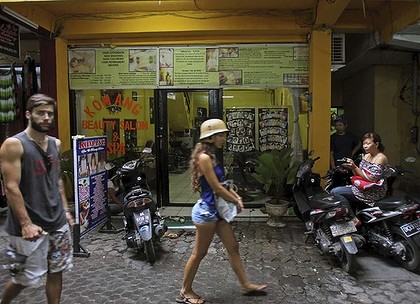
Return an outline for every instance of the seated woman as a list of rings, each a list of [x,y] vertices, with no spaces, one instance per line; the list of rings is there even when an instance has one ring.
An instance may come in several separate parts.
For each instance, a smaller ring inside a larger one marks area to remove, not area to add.
[[[337,196],[341,196],[346,202],[355,202],[358,204],[361,202],[370,206],[374,205],[375,201],[382,199],[386,196],[388,186],[386,179],[390,174],[388,159],[384,153],[384,147],[380,136],[375,133],[366,133],[363,137],[362,142],[363,142],[362,146],[365,154],[358,168],[352,159],[347,158],[344,166],[352,170],[353,176],[353,185],[334,188],[331,193]]]

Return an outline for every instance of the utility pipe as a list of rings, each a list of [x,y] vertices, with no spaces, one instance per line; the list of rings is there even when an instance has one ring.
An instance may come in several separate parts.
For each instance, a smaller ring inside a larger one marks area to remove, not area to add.
[[[416,52],[413,56],[413,86],[412,84],[413,89],[412,91],[413,95],[412,110],[413,115],[418,116],[420,116],[420,112],[417,111],[417,105],[418,85],[418,55]]]

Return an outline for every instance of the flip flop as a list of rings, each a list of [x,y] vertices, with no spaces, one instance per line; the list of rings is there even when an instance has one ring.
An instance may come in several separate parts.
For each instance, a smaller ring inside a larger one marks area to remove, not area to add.
[[[186,297],[181,291],[179,295],[179,297],[175,299],[177,303],[192,304],[203,304],[207,301],[205,299],[201,297],[196,298],[192,298]]]
[[[172,220],[176,222],[184,223],[186,221],[185,217],[181,216],[169,216],[169,220]]]
[[[166,231],[163,237],[168,237],[172,239],[175,239],[180,237],[183,233],[182,231],[177,233],[168,231]]]

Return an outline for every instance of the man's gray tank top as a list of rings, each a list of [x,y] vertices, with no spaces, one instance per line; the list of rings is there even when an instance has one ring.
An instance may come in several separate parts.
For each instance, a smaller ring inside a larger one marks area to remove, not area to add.
[[[54,231],[62,227],[66,222],[66,218],[59,189],[59,168],[58,164],[59,158],[59,154],[56,143],[55,138],[48,136],[48,146],[46,154],[48,154],[51,160],[51,167],[48,171],[42,152],[35,142],[30,139],[24,131],[12,137],[19,139],[23,147],[24,152],[21,159],[21,179],[19,187],[23,196],[25,207],[32,222],[48,232]],[[17,236],[21,236],[21,228],[17,219],[9,207],[8,212],[5,231],[11,235]]]

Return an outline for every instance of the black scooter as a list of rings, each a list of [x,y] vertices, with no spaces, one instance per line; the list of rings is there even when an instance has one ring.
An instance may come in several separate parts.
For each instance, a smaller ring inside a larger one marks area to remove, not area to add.
[[[420,272],[420,198],[412,195],[406,195],[402,197],[394,196],[392,186],[396,178],[410,172],[398,167],[391,167],[392,175],[387,179],[388,185],[388,195],[383,199],[376,201],[373,207],[360,203],[355,204],[356,217],[362,222],[359,232],[366,240],[366,245],[381,254],[393,258],[404,268],[410,271],[416,272]]]
[[[117,173],[120,177],[121,184],[124,189],[124,219],[125,235],[123,238],[126,242],[128,247],[136,249],[137,252],[144,252],[149,263],[154,263],[156,259],[156,255],[154,246],[154,242],[159,240],[167,230],[167,227],[157,208],[151,192],[147,187],[142,168],[145,164],[145,158],[139,158],[125,163]]]
[[[337,197],[326,192],[320,185],[320,175],[312,172],[313,165],[319,157],[313,159],[308,159],[301,163],[297,171],[293,188],[293,194],[295,202],[294,210],[297,216],[305,223],[307,236],[313,236],[315,240],[315,244],[323,254],[330,254],[336,256],[339,260],[343,269],[347,272],[354,272],[357,268],[356,254],[358,253],[358,248],[363,247],[364,239],[356,233],[357,230],[349,212],[349,207]]]

